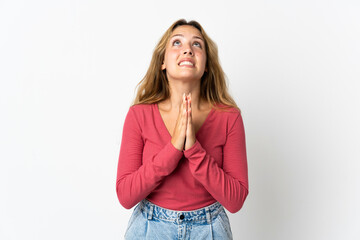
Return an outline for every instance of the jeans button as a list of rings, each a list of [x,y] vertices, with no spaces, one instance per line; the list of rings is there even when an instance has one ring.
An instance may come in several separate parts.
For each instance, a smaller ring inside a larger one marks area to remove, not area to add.
[[[179,219],[180,217],[180,220],[182,220],[186,217],[183,215],[184,214],[180,215]]]

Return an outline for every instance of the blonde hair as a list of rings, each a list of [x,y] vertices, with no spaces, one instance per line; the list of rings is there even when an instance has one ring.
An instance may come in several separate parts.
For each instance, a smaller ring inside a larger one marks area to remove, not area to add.
[[[227,84],[225,79],[225,75],[219,62],[217,45],[210,38],[198,22],[194,21],[188,21],[181,19],[173,23],[167,30],[161,38],[154,50],[148,71],[142,80],[137,84],[138,90],[132,105],[141,104],[148,104],[157,103],[170,97],[169,85],[166,74],[166,70],[162,70],[161,68],[164,58],[167,43],[172,33],[178,26],[187,25],[192,26],[198,29],[204,39],[207,59],[206,62],[206,70],[201,79],[200,94],[200,98],[207,101],[214,109],[223,109],[233,107],[240,110],[233,99],[228,92]]]

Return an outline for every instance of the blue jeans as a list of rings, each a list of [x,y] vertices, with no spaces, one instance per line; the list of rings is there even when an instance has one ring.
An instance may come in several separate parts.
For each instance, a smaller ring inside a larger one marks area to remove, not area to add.
[[[173,240],[177,239],[196,240],[206,240],[215,239],[224,240],[233,239],[229,221],[225,211],[221,204],[217,202],[209,206],[199,209],[191,211],[175,211],[162,208],[146,200],[143,200],[136,206],[130,219],[128,225],[125,235],[125,240],[140,240],[144,239],[153,240]]]

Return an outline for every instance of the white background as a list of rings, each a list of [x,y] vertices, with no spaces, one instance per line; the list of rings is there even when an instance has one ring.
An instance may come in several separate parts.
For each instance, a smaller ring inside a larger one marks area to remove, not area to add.
[[[242,111],[245,126],[249,169],[250,193],[240,212],[229,215],[235,239],[260,240],[360,239],[360,176],[360,148],[359,144],[360,100],[359,95],[360,65],[360,2],[355,0],[253,1],[128,1],[102,0],[94,1],[76,0],[50,1],[0,0],[0,182],[0,240],[29,239],[40,240],[55,239],[122,239],[131,211],[123,208],[118,202],[115,190],[116,173],[123,123],[130,104],[135,95],[135,87],[147,70],[154,47],[167,28],[179,18],[199,21],[213,40],[218,44],[221,63],[227,75],[230,90]]]

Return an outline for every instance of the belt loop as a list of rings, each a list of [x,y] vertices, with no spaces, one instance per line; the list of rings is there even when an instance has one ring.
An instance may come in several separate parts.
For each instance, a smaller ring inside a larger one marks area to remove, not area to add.
[[[152,204],[150,204],[150,208],[148,214],[148,220],[151,220],[153,216],[154,205]]]
[[[209,207],[207,207],[205,208],[207,223],[210,224],[211,224],[211,217]]]

